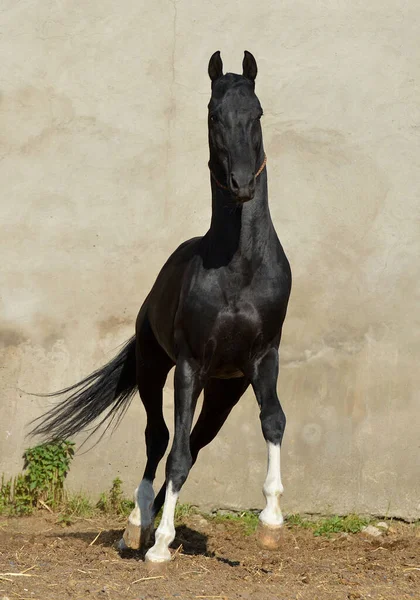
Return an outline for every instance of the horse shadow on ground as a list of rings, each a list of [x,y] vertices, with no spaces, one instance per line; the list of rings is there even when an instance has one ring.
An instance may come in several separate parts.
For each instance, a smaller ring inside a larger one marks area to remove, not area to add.
[[[182,545],[182,553],[190,555],[203,555],[209,557],[214,557],[214,553],[208,550],[207,544],[208,536],[185,525],[181,525],[176,528],[176,536],[171,546],[171,550],[178,550]],[[93,545],[118,549],[118,545],[124,531],[120,529],[108,529],[96,533],[92,531],[65,531],[59,535],[62,540],[69,539],[73,539],[82,540],[88,546]],[[154,540],[152,539],[148,547],[141,550],[130,550],[132,549],[118,550],[122,559],[135,559],[142,560],[148,548],[152,545]]]

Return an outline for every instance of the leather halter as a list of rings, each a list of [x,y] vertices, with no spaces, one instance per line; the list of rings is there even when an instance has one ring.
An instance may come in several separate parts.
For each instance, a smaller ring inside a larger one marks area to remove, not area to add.
[[[264,159],[260,167],[255,175],[255,179],[261,174],[265,167],[267,162],[267,157],[265,153],[264,155]],[[210,170],[211,176],[212,176],[215,182],[220,188],[225,190],[230,191],[228,187],[223,185],[219,182],[211,169]]]

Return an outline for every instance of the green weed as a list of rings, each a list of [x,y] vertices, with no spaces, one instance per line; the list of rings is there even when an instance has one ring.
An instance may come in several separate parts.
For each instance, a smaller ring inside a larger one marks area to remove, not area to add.
[[[334,516],[320,520],[314,529],[314,536],[329,536],[334,533],[350,533],[354,534],[359,532],[369,523],[369,519],[360,517],[352,514],[344,517]]]
[[[314,524],[304,518],[299,514],[292,514],[288,516],[287,516],[285,520],[287,525],[290,527],[311,528],[310,527]]]
[[[74,443],[62,440],[51,443],[42,444],[28,449],[24,452],[24,468],[26,472],[24,476],[25,483],[32,498],[34,507],[41,500],[53,509],[58,507],[64,498],[64,480],[69,470],[71,461],[74,455]]]
[[[0,487],[0,514],[4,514],[4,513],[8,512],[9,507],[11,502],[12,492],[12,480],[7,480],[6,482],[4,475],[2,475]]]
[[[181,503],[177,503],[175,510],[174,517],[174,522],[175,526],[181,525],[185,519],[192,515],[198,513],[197,509],[193,505],[186,503],[185,504]],[[163,509],[162,508],[155,517],[154,526],[156,529],[159,525],[161,520]]]
[[[357,533],[370,523],[370,518],[363,517],[353,514],[345,516],[335,516],[313,519],[307,519],[298,514],[292,514],[287,517],[286,522],[289,527],[298,527],[312,530],[315,536],[324,536],[328,537],[335,533]]]
[[[81,493],[77,493],[67,497],[64,503],[63,510],[71,516],[79,517],[83,517],[87,518],[93,516],[95,512],[95,508],[88,497]]]
[[[74,443],[66,441],[58,441],[50,443],[43,444],[27,449],[24,453],[24,472],[11,479],[7,480],[2,476],[0,488],[0,513],[13,514],[29,514],[40,504],[47,504],[52,510],[58,508],[64,498],[64,480],[69,470],[71,461],[74,455]]]
[[[110,509],[109,496],[107,492],[102,492],[100,495],[98,502],[96,504],[96,508],[100,511],[106,514],[110,512]]]
[[[176,525],[183,521],[183,519],[185,519],[196,513],[196,508],[190,504],[186,503],[184,504],[178,503],[175,509],[174,519]]]
[[[252,511],[244,511],[239,513],[231,512],[217,512],[213,515],[211,515],[212,522],[221,523],[235,523],[242,526],[243,530],[246,535],[250,535],[254,533],[257,527],[258,523],[258,514]]]
[[[63,527],[67,527],[73,524],[74,523],[74,519],[72,515],[70,515],[65,512],[65,513],[59,515],[57,519],[56,523],[62,526]]]
[[[110,514],[122,516],[128,516],[134,507],[134,503],[124,498],[122,490],[122,480],[118,477],[112,481],[112,485],[109,491],[101,493],[99,500],[96,505],[96,508],[104,514]]]

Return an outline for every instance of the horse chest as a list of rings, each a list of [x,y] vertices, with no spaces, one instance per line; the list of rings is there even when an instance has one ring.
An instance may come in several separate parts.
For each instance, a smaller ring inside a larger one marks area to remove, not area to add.
[[[220,309],[214,319],[211,330],[214,337],[222,342],[226,343],[246,340],[248,338],[252,339],[257,335],[261,329],[262,319],[255,305],[251,302],[236,297]]]
[[[249,286],[237,291],[233,286],[214,285],[207,288],[201,285],[194,290],[190,290],[184,309],[185,323],[188,329],[188,344],[193,354],[202,364],[206,371],[212,371],[219,376],[235,376],[235,368],[240,368],[251,356],[260,351],[267,341],[275,337],[281,326],[280,319],[275,316],[277,303],[261,285],[256,292]]]

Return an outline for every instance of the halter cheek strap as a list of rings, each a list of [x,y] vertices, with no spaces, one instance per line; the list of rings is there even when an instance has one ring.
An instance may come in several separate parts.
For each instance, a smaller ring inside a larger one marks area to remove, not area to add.
[[[256,178],[261,174],[265,167],[267,162],[267,157],[264,153],[264,159],[260,167],[255,175],[255,179]],[[210,173],[218,187],[225,190],[229,191],[228,187],[223,185],[219,182],[211,169],[210,168]]]

